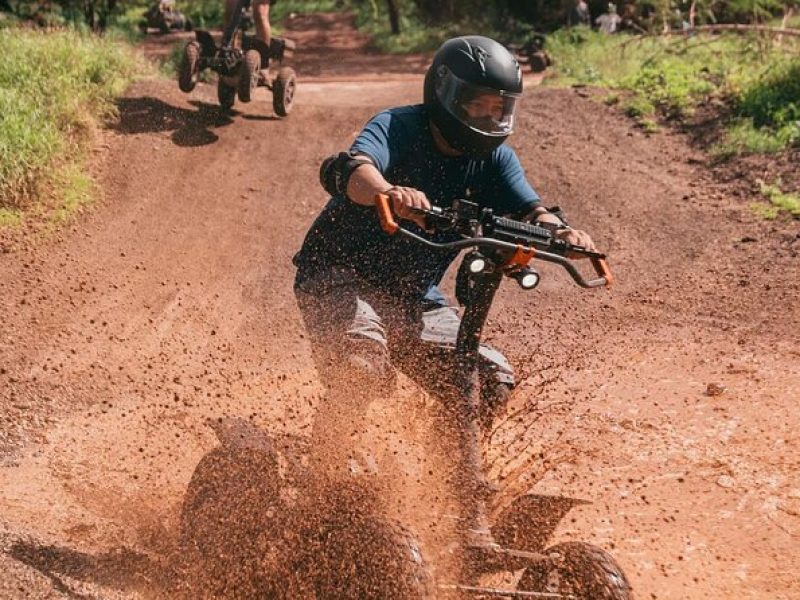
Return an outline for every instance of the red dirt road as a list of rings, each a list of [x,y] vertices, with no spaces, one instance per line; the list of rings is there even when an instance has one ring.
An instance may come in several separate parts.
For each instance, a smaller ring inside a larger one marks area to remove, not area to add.
[[[234,115],[223,116],[214,108],[215,88],[203,85],[186,97],[173,82],[147,81],[134,86],[120,104],[120,122],[101,135],[97,173],[105,199],[56,237],[0,257],[0,598],[152,598],[166,595],[161,581],[150,575],[172,547],[180,501],[195,464],[216,442],[204,421],[226,414],[247,416],[271,431],[305,431],[319,390],[293,295],[291,257],[325,198],[316,179],[321,158],[347,146],[367,118],[385,106],[419,101],[419,65],[408,64],[396,81],[365,81],[365,71],[383,77],[383,59],[355,54],[359,48],[326,37],[297,60],[301,77],[295,111],[288,119],[274,119],[266,93]],[[504,487],[499,503],[527,490],[588,499],[562,522],[555,537],[591,541],[611,551],[631,578],[637,598],[679,599],[726,598],[791,599],[800,597],[800,350],[800,224],[796,221],[764,222],[750,213],[748,201],[711,182],[704,160],[679,136],[664,132],[648,138],[615,112],[581,91],[534,88],[526,97],[514,146],[538,192],[551,204],[557,203],[608,252],[619,283],[609,291],[583,291],[570,284],[566,276],[545,266],[541,289],[528,294],[507,283],[501,291],[488,327],[490,341],[506,353],[524,379],[486,448],[493,474]],[[321,56],[327,44],[336,44],[347,61]],[[304,41],[320,34],[297,25],[293,35]],[[708,383],[725,386],[722,395],[706,395]],[[332,81],[358,70],[351,83]],[[395,402],[415,402],[414,390]]]

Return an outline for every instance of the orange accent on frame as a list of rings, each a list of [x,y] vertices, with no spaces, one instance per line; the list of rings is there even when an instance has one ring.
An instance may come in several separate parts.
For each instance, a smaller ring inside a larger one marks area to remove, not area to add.
[[[507,261],[506,266],[513,266],[521,268],[527,266],[530,261],[535,255],[535,250],[532,248],[527,248],[521,245],[517,245],[517,248],[513,256]]]

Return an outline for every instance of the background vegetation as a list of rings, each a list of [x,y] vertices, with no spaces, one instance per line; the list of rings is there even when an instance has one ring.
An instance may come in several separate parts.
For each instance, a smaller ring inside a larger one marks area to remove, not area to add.
[[[623,109],[648,129],[656,128],[656,119],[680,120],[692,117],[699,108],[710,107],[725,114],[728,120],[728,132],[714,150],[720,156],[729,156],[738,152],[775,152],[800,143],[800,38],[783,40],[780,44],[758,36],[737,34],[675,37],[652,36],[640,37],[602,35],[585,28],[558,31],[549,37],[548,47],[557,64],[557,76],[549,81],[555,85],[591,85],[621,90],[626,94],[612,94],[606,99],[610,103],[620,103]]]
[[[23,208],[29,200],[57,190],[60,197],[70,196],[72,204],[87,186],[79,170],[75,170],[92,130],[99,121],[114,113],[113,99],[143,67],[128,48],[117,42],[69,30],[46,33],[34,30],[15,28],[0,32],[0,112],[0,222],[18,221]]]
[[[692,123],[697,114],[712,113],[725,124],[712,152],[724,159],[746,152],[767,153],[800,147],[800,36],[775,34],[778,30],[800,26],[800,0],[615,0],[618,12],[626,18],[619,35],[605,35],[586,27],[568,27],[573,0],[281,0],[272,9],[272,20],[278,32],[282,20],[292,12],[353,11],[358,27],[371,34],[376,48],[388,52],[431,51],[451,35],[479,32],[509,44],[523,45],[537,33],[548,33],[546,48],[555,63],[544,83],[552,85],[589,85],[610,89],[606,102],[617,104],[647,130],[655,130],[665,121]],[[141,68],[125,45],[141,36],[138,25],[150,0],[0,0],[0,28],[10,28],[0,38],[4,60],[0,65],[0,220],[11,221],[24,200],[54,185],[53,167],[84,145],[92,125],[113,112],[112,100]],[[221,26],[224,0],[177,0],[177,6],[199,27]],[[784,198],[778,184],[761,190],[776,205],[795,206]],[[737,24],[751,27],[743,33],[719,33],[702,27]],[[609,0],[587,0],[593,19],[607,10]],[[46,34],[18,26],[32,24],[46,30]]]

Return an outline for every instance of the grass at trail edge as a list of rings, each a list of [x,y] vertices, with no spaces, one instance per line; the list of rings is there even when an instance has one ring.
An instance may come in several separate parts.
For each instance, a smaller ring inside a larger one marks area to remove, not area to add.
[[[85,179],[73,174],[83,163],[92,132],[99,123],[115,114],[114,100],[138,74],[147,69],[128,45],[69,30],[44,32],[7,27],[0,36],[0,130],[0,226],[14,225],[22,221],[26,212],[43,209],[43,204],[51,200],[85,196]],[[58,202],[58,211],[62,211],[64,202]],[[81,203],[69,201],[71,207]]]

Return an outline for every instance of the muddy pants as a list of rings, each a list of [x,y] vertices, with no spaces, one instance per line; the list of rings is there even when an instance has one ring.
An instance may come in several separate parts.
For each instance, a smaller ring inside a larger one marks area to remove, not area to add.
[[[376,288],[351,271],[343,269],[327,271],[309,278],[299,277],[295,287],[296,296],[310,340],[315,364],[323,383],[332,395],[350,398],[363,395],[365,402],[392,393],[398,368],[429,392],[448,403],[459,401],[458,390],[453,387],[453,370],[457,368],[453,352],[460,320],[455,308],[434,303],[427,306],[419,301],[402,300]],[[505,403],[514,382],[513,372],[508,362],[500,352],[486,345],[481,347],[480,373],[482,386],[481,418],[485,425]]]

